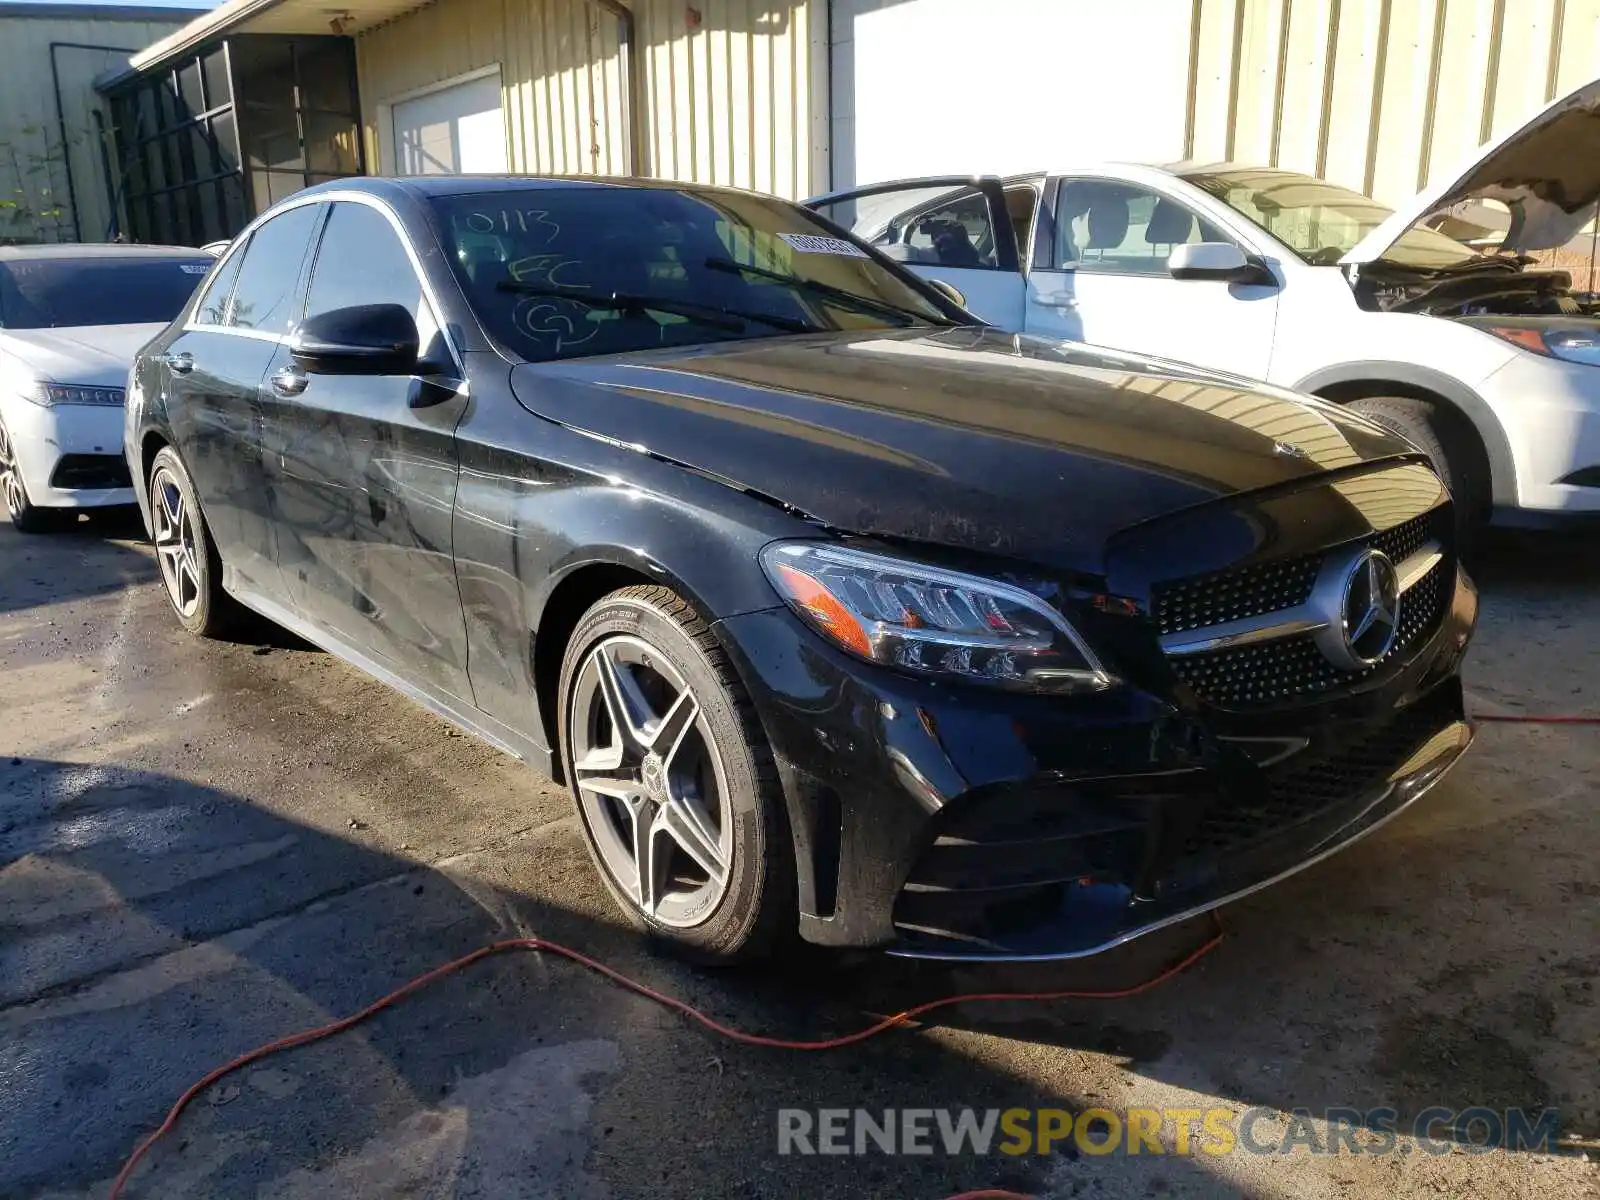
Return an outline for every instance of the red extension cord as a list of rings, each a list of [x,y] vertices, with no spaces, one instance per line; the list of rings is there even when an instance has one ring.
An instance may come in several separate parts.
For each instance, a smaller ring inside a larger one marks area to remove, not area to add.
[[[1600,725],[1600,716],[1580,715],[1531,715],[1513,714],[1493,715],[1479,714],[1470,718],[1476,722],[1549,724]]]
[[[1115,999],[1131,997],[1160,985],[1193,965],[1220,943],[1224,935],[1219,921],[1212,937],[1182,959],[1140,983],[1126,988],[1100,991],[1064,991],[1033,993],[975,993],[949,996],[922,1003],[851,1034],[817,1041],[796,1041],[749,1033],[724,1025],[685,1002],[649,987],[578,951],[538,937],[508,939],[488,944],[423,974],[349,1016],[266,1043],[210,1071],[181,1095],[160,1126],[136,1147],[117,1176],[109,1192],[110,1200],[117,1200],[134,1169],[156,1142],[172,1129],[183,1111],[201,1092],[231,1072],[274,1053],[311,1043],[344,1031],[436,981],[488,957],[514,950],[544,951],[566,958],[607,978],[615,984],[677,1012],[717,1034],[746,1045],[795,1051],[824,1051],[857,1044],[936,1009],[969,1002],[1013,1001],[1038,1002],[1071,999]],[[991,1189],[965,1192],[949,1200],[1029,1200],[1016,1193]]]
[[[817,1041],[796,1041],[749,1033],[724,1025],[682,1001],[647,986],[579,952],[538,937],[518,938],[491,943],[423,974],[348,1017],[271,1041],[212,1070],[188,1089],[173,1106],[162,1124],[136,1147],[116,1177],[109,1194],[111,1200],[118,1200],[130,1175],[155,1143],[173,1128],[182,1112],[196,1096],[227,1074],[274,1053],[300,1046],[343,1032],[411,994],[482,959],[513,950],[546,951],[585,966],[623,988],[650,999],[735,1042],[760,1047],[798,1051],[824,1051],[857,1044],[933,1010],[962,1003],[1002,1001],[1044,1002],[1068,999],[1116,999],[1130,997],[1160,985],[1193,965],[1222,941],[1220,920],[1212,937],[1187,956],[1143,982],[1127,988],[1102,991],[1065,991],[1034,993],[973,993],[938,998],[897,1013],[854,1033]],[[1479,714],[1474,721],[1491,723],[1600,725],[1600,716],[1566,715]],[[961,1193],[948,1200],[1030,1200],[1018,1193],[989,1189]]]

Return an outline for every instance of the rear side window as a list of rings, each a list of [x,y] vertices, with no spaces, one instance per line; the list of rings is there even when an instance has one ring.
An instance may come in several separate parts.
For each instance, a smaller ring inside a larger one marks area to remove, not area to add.
[[[288,332],[296,317],[295,290],[314,235],[325,206],[313,204],[292,208],[268,220],[254,231],[242,257],[242,262],[221,324],[279,334]]]
[[[225,263],[221,267],[206,284],[205,290],[196,308],[193,319],[196,324],[209,325],[226,325],[230,299],[248,247],[247,243]]]

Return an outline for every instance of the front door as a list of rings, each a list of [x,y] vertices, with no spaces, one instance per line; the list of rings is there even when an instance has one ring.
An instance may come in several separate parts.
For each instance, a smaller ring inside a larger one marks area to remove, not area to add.
[[[291,598],[306,619],[433,690],[470,703],[464,619],[455,577],[451,526],[459,468],[453,430],[466,404],[446,341],[400,234],[382,209],[357,201],[334,202],[304,295],[307,316],[367,304],[405,304],[417,320],[424,361],[440,364],[437,376],[314,375],[295,366],[288,344],[278,349],[261,388],[277,512],[279,561]]]
[[[925,279],[941,281],[961,294],[965,308],[984,320],[1006,329],[1021,329],[1023,318],[1023,281],[1018,258],[1018,245],[1002,181],[993,177],[932,177],[869,186],[809,199],[806,206],[858,236]]]
[[[289,210],[260,225],[210,280],[185,330],[166,349],[163,375],[173,399],[177,447],[195,485],[205,517],[223,563],[224,585],[231,590],[281,600],[282,584],[276,566],[268,482],[263,459],[259,387],[290,324],[290,308],[320,214],[320,206],[310,205]]]
[[[1234,241],[1176,199],[1140,185],[1115,180],[1068,177],[1048,189],[1050,245],[1037,247],[1027,289],[1025,331],[1041,337],[1067,339],[1165,358],[1258,379],[1266,376],[1270,361],[1279,292],[1278,285],[1173,278],[1167,260],[1178,245]]]

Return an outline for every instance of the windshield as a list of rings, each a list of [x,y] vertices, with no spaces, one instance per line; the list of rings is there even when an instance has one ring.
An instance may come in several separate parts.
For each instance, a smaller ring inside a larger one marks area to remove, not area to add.
[[[908,277],[875,259],[807,211],[780,200],[752,195],[645,188],[583,186],[434,197],[450,260],[475,310],[497,341],[526,360],[536,361],[816,331],[865,330],[951,323],[950,318]]]
[[[1230,206],[1289,247],[1299,258],[1316,265],[1335,264],[1394,211],[1368,197],[1315,178],[1292,172],[1271,170],[1237,170],[1186,174],[1183,178]],[[1389,261],[1424,269],[1449,267],[1482,257],[1476,250],[1432,230],[1413,225],[1382,256]]]
[[[0,265],[0,325],[12,329],[28,329],[136,324],[166,324],[178,314],[215,260],[203,256],[192,259],[123,259],[98,257],[91,259],[14,260]]]

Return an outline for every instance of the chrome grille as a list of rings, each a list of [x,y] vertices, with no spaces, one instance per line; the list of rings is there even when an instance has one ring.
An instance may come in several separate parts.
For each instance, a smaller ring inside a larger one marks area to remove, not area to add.
[[[1304,602],[1310,594],[1321,559],[1317,554],[1247,567],[1243,569],[1162,586],[1156,593],[1154,607],[1159,632],[1165,634],[1184,632],[1289,608]]]
[[[1448,506],[1428,512],[1374,536],[1371,540],[1372,545],[1398,564],[1431,540],[1437,540],[1444,544],[1450,544],[1452,540],[1449,524],[1454,518]]]
[[[1421,643],[1438,625],[1450,592],[1446,585],[1455,567],[1448,554],[1407,592],[1402,603],[1399,630],[1389,654],[1379,662],[1361,670],[1348,670],[1329,661],[1308,632],[1170,657],[1174,672],[1203,699],[1221,708],[1239,710],[1314,699],[1357,684],[1383,670]],[[1307,599],[1324,553],[1266,565],[1282,567],[1277,575],[1262,576],[1262,567],[1160,587],[1152,599],[1163,634],[1188,632],[1293,607]],[[1446,504],[1372,537],[1368,543],[1399,563],[1432,541],[1450,545],[1453,514]],[[1262,586],[1262,579],[1298,581],[1304,573],[1306,584]],[[1179,607],[1162,607],[1169,594],[1183,597]],[[1197,624],[1187,623],[1195,612],[1208,614]],[[1291,597],[1285,604],[1276,602],[1285,594]]]

